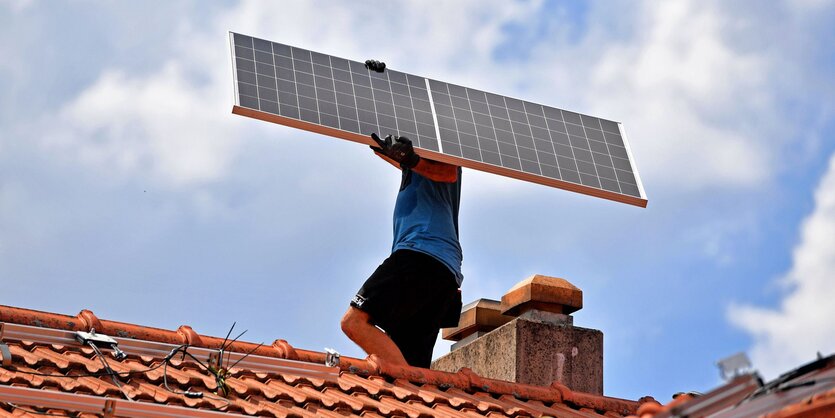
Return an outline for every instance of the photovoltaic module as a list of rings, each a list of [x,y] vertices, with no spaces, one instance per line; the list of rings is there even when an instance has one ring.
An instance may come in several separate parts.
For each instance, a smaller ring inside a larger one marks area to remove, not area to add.
[[[388,69],[383,72],[370,71],[363,63],[235,33],[230,33],[235,93],[233,113],[357,142],[373,146],[370,134],[406,136],[412,140],[418,154],[426,158],[643,207],[648,203],[621,123]]]

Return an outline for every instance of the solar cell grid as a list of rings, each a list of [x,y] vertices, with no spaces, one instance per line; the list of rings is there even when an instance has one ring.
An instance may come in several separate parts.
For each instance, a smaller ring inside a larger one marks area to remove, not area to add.
[[[463,165],[643,206],[646,202],[619,124],[612,121],[388,69],[382,73],[370,71],[361,63],[300,48],[238,34],[231,34],[236,94],[236,112],[358,141],[372,132],[411,137],[416,148],[433,152],[433,157]]]
[[[397,71],[388,71],[381,74],[369,72],[361,63],[285,45],[237,35],[234,39],[237,82],[240,105],[263,111],[351,132],[395,132],[412,138],[417,146],[431,150],[438,150],[428,93],[420,79]]]

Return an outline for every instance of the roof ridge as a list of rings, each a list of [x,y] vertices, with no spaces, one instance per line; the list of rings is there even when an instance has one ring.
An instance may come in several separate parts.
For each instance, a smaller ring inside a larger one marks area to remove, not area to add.
[[[405,380],[420,384],[431,384],[444,388],[453,387],[468,391],[482,391],[497,395],[511,395],[517,398],[571,404],[581,408],[612,411],[625,415],[634,414],[640,405],[655,400],[648,397],[635,401],[577,392],[556,381],[551,386],[539,386],[485,378],[465,367],[454,373],[409,366],[394,365],[372,354],[366,359],[341,357],[339,365],[341,372],[367,376],[376,375]],[[117,337],[180,345],[184,344],[209,349],[220,348],[225,339],[199,334],[187,325],[182,325],[175,331],[115,321],[99,319],[92,311],[85,309],[75,316],[66,315],[8,306],[0,304],[0,322],[72,331],[89,331],[94,328],[99,333]],[[251,352],[256,355],[321,364],[325,363],[326,353],[295,348],[284,339],[277,339],[270,345],[260,345],[248,342],[237,341],[228,346],[226,350],[241,353]]]

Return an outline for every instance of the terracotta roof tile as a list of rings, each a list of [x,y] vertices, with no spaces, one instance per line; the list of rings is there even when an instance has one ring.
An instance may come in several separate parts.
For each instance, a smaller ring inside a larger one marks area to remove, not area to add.
[[[404,416],[408,414],[397,406],[397,405],[385,404],[376,399],[364,394],[360,393],[351,395],[359,400],[364,404],[364,408],[373,409],[380,413],[384,415],[390,415],[392,414]]]
[[[473,395],[478,398],[484,398],[492,402],[495,402],[501,405],[503,413],[511,416],[515,416],[521,414],[524,416],[530,415],[525,408],[520,406],[516,406],[508,402],[506,402],[502,399],[497,399],[488,394],[480,392],[478,392]]]
[[[324,392],[326,394],[333,399],[337,400],[343,403],[353,410],[355,414],[356,413],[361,413],[362,411],[370,409],[362,400],[358,398],[359,392],[352,395],[347,394],[336,389],[326,388]]]
[[[562,385],[543,387],[487,379],[465,369],[455,374],[411,367],[398,367],[387,364],[374,356],[366,360],[342,357],[339,370],[330,381],[320,374],[269,372],[239,366],[228,372],[224,382],[229,391],[225,399],[216,394],[220,390],[214,375],[189,357],[174,356],[166,367],[161,367],[171,346],[162,346],[151,354],[145,351],[133,353],[126,349],[128,357],[119,361],[106,354],[108,366],[117,373],[124,393],[138,402],[185,407],[197,411],[219,410],[232,414],[286,417],[341,417],[346,415],[376,417],[500,417],[553,416],[574,418],[617,417],[637,412],[638,402],[573,392]],[[23,341],[4,338],[12,355],[12,367],[0,367],[0,385],[40,389],[65,393],[81,393],[109,399],[125,399],[91,347],[71,344],[57,344],[46,341]],[[88,330],[93,323],[98,333],[121,338],[120,344],[128,344],[127,336],[151,344],[179,345],[189,343],[208,349],[217,349],[223,341],[219,338],[199,335],[186,325],[172,331],[102,320],[89,311],[70,317],[0,306],[0,322],[25,325],[35,324],[49,328],[43,332],[65,335],[65,331]],[[240,354],[255,349],[259,359],[296,359],[300,370],[317,364],[321,370],[325,354],[294,348],[282,339],[269,346],[259,347],[253,343],[237,342],[229,350]],[[0,416],[28,416],[25,412],[0,401]],[[167,390],[164,385],[164,377],[172,390],[202,392],[200,399]],[[21,405],[44,413],[43,405]],[[40,392],[47,400],[50,392]]]
[[[35,366],[44,359],[35,354],[30,352],[24,347],[17,345],[13,345],[9,347],[12,356],[22,359],[24,363],[30,366]]]
[[[425,418],[434,416],[433,410],[420,403],[400,402],[392,396],[382,396],[379,398],[381,404],[391,407],[395,411],[404,413],[412,418]]]
[[[759,417],[764,418],[797,418],[830,417],[835,416],[835,355],[830,355],[801,366],[794,370],[784,373],[773,381],[765,383],[755,374],[748,374],[736,377],[725,384],[701,396],[681,395],[666,405],[662,405],[655,402],[644,402],[632,417],[647,418],[669,418],[681,416],[695,416],[717,418]]]
[[[487,396],[478,397],[467,393],[457,388],[450,388],[447,392],[447,394],[455,396],[456,398],[463,399],[475,405],[476,409],[482,412],[499,411],[503,411],[504,409],[502,405],[494,401],[493,397]]]

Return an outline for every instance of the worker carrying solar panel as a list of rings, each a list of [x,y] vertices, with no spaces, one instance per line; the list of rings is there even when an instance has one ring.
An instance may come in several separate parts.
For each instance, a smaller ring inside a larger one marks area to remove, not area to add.
[[[461,273],[462,253],[458,237],[458,218],[461,182],[461,167],[422,158],[415,153],[409,138],[387,136],[384,140],[372,133],[371,138],[378,144],[371,147],[377,155],[401,170],[401,185],[397,196],[394,213],[394,237],[391,254],[369,277],[352,300],[341,324],[346,335],[364,350],[394,364],[429,368],[435,342],[440,328],[457,326],[461,307],[460,287],[463,277]]]

